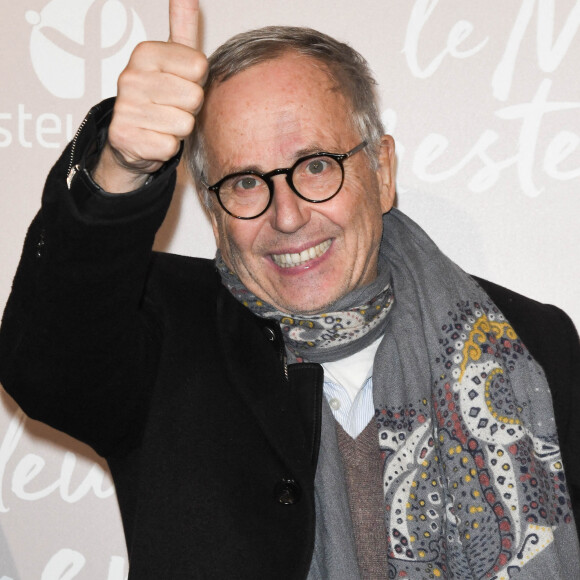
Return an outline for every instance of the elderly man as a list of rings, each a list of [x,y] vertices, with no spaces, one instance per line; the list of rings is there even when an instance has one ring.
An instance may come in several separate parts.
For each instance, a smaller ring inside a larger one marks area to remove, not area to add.
[[[580,438],[572,417],[578,368],[578,338],[568,318],[553,307],[543,306],[484,281],[475,281],[447,259],[418,227],[394,208],[394,143],[383,132],[367,64],[353,49],[313,30],[277,27],[240,34],[218,49],[208,62],[195,48],[196,2],[170,2],[171,42],[140,44],[120,79],[118,99],[96,106],[48,178],[41,210],[31,227],[2,326],[0,379],[28,414],[84,440],[108,460],[115,482],[129,550],[131,578],[527,578],[573,578],[578,569],[578,549],[569,486],[579,483],[580,473],[570,455]],[[216,262],[151,252],[152,241],[169,203],[183,140],[218,243]],[[554,395],[560,442],[556,432],[550,387]]]

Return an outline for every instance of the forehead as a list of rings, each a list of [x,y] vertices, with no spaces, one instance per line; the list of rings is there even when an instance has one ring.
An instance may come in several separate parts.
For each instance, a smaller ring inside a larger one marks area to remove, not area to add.
[[[262,160],[255,157],[259,149],[264,161],[277,157],[279,162],[292,160],[298,151],[314,150],[319,147],[341,151],[343,140],[348,146],[352,141],[352,126],[349,107],[345,98],[330,75],[325,65],[316,59],[292,53],[253,66],[212,87],[206,97],[201,121],[210,165],[234,167],[243,167],[250,153],[254,156],[252,164]]]

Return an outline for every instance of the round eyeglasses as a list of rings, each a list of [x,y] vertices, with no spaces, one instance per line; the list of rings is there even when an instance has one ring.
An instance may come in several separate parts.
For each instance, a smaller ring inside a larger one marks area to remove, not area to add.
[[[239,172],[227,175],[213,185],[206,185],[207,189],[215,193],[222,208],[230,215],[236,218],[245,220],[257,218],[267,211],[273,198],[274,192],[273,176],[285,174],[287,184],[295,194],[304,200],[313,203],[320,203],[330,200],[339,193],[344,181],[344,161],[367,146],[367,140],[363,142],[345,154],[321,152],[308,155],[297,160],[292,167],[275,169],[266,173],[251,171]]]

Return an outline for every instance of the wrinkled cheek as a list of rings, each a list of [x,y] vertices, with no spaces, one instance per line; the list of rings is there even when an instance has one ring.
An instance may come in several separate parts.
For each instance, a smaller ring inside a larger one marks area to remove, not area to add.
[[[258,261],[253,258],[251,252],[245,252],[231,239],[226,239],[222,253],[226,263],[237,275],[245,286],[252,291],[256,293],[257,287],[261,286],[260,282],[264,274],[260,273]]]
[[[227,265],[240,276],[242,273],[244,268],[243,267],[244,262],[242,253],[232,241],[227,239],[223,245],[224,249],[222,250],[222,254]]]
[[[237,272],[242,253],[235,240],[235,233],[229,228],[227,226],[228,216],[223,216],[217,223],[217,228],[219,239],[216,239],[217,246],[220,251],[225,262],[230,268]]]

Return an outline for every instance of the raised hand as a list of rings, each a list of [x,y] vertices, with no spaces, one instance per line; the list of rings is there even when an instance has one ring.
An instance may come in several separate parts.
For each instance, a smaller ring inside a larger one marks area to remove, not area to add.
[[[169,0],[169,15],[170,37],[168,42],[143,42],[134,49],[128,64],[119,77],[117,98],[106,144],[99,161],[93,172],[93,178],[102,188],[111,193],[119,193],[131,191],[141,186],[150,174],[156,171],[179,150],[180,142],[190,134],[194,128],[195,118],[203,103],[203,86],[207,73],[207,58],[198,49],[199,0]]]

